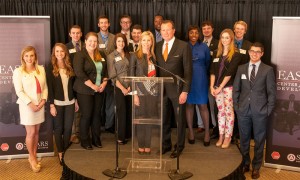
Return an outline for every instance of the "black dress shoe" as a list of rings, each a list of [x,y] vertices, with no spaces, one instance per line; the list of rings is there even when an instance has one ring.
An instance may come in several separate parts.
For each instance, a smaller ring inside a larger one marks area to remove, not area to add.
[[[164,154],[170,151],[171,151],[172,148],[170,147],[166,147],[168,148],[163,148],[162,150],[162,154]]]
[[[91,145],[87,145],[81,144],[81,148],[82,147],[87,150],[93,150],[93,147]]]
[[[252,171],[252,176],[251,174],[252,179],[258,179],[260,176],[259,170],[255,169]]]
[[[191,144],[195,144],[195,139],[188,139],[188,143]]]
[[[91,144],[98,148],[102,148],[102,144],[100,140],[99,142],[95,143],[97,142],[93,143]]]
[[[249,165],[244,165],[242,170],[244,175],[245,172],[249,172],[250,170],[250,165],[248,164]]]
[[[171,153],[170,158],[177,158],[177,156],[180,156],[183,150],[179,150],[177,154],[177,150],[176,149]]]
[[[210,146],[210,139],[209,141],[205,142],[207,141],[203,141],[203,144],[205,147]]]

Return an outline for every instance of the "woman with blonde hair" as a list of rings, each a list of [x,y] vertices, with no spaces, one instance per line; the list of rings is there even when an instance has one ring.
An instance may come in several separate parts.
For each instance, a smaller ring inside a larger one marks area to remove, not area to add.
[[[157,77],[156,71],[157,72],[155,64],[156,64],[156,58],[154,52],[155,45],[154,44],[154,39],[153,34],[149,31],[145,31],[141,35],[137,51],[131,54],[130,63],[130,76],[143,77]],[[156,100],[157,98],[152,96],[157,96],[157,92],[156,87],[154,83],[148,82],[150,83],[141,83],[137,84],[138,91],[140,96],[134,94],[134,103],[137,112],[136,116],[139,116],[145,118],[152,118],[158,115],[158,109]],[[143,124],[137,126],[137,131],[138,147],[139,145],[138,152],[140,154],[151,154],[151,136],[152,130],[151,125]]]
[[[221,32],[218,46],[217,53],[214,53],[211,66],[210,74],[210,85],[211,93],[215,98],[218,109],[218,113],[219,135],[220,133],[219,139],[216,144],[216,146],[224,148],[228,148],[231,142],[231,138],[233,130],[234,120],[234,113],[232,95],[232,88],[234,79],[238,66],[240,62],[240,55],[236,50],[234,44],[234,32],[230,29],[226,29]]]
[[[37,153],[39,134],[40,124],[44,122],[45,118],[45,111],[44,106],[48,96],[48,90],[46,82],[46,75],[44,67],[38,65],[38,60],[36,51],[34,47],[30,46],[26,46],[21,53],[21,66],[13,71],[13,81],[16,93],[18,97],[17,104],[19,104],[20,118],[20,124],[24,125],[26,130],[26,140],[25,140],[29,155],[28,161],[33,172],[39,172],[41,168],[41,164],[37,160]]]
[[[55,141],[58,153],[59,161],[62,166],[62,162],[63,154],[67,148],[70,143],[70,139],[72,131],[72,126],[74,118],[74,111],[78,111],[78,105],[73,91],[73,87],[75,76],[72,66],[71,66],[69,54],[67,48],[64,44],[60,43],[56,43],[52,50],[51,60],[51,64],[48,69],[47,74],[47,78],[49,94],[50,108],[50,114],[54,117],[53,122],[53,128]]]

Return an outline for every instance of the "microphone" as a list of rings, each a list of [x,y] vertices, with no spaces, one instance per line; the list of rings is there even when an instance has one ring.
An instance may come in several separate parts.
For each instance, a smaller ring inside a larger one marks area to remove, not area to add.
[[[186,84],[188,83],[184,80],[184,79],[179,76],[164,68],[154,63],[153,64],[153,65],[161,69],[175,77],[177,79]]]

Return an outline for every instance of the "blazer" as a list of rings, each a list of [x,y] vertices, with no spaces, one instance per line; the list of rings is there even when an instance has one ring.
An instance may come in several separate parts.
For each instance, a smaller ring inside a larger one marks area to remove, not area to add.
[[[239,49],[239,53],[241,54],[241,60],[240,65],[244,64],[249,63],[250,57],[248,51],[250,48],[252,44],[251,42],[245,39],[243,39],[243,43],[242,44],[241,49]]]
[[[44,67],[40,66],[38,66],[39,74],[35,71],[31,73],[28,73],[22,70],[22,66],[14,70],[13,75],[13,81],[16,93],[18,97],[16,104],[23,104],[27,105],[31,102],[37,105],[39,104],[40,100],[45,99],[47,102],[48,94],[48,89],[46,81],[46,75]],[[37,88],[35,76],[38,80],[42,91],[41,96],[37,96]]]
[[[102,46],[100,49],[100,45],[103,44],[104,44],[104,43],[101,36],[100,32],[96,34],[98,34],[98,39],[99,43],[98,47],[99,51],[104,53],[106,56],[113,52],[115,49],[114,41],[115,35],[114,35],[111,33],[108,34],[108,40],[106,48],[102,48]]]
[[[133,42],[129,42],[128,49],[129,52],[135,52],[134,49],[134,47]]]
[[[120,55],[118,51],[116,50],[115,49],[112,53],[107,56],[107,60],[108,72],[109,78],[112,78],[113,85],[114,84],[115,84],[117,79],[126,89],[129,85],[129,83],[124,81],[125,80],[120,77],[126,77],[129,73],[129,60],[126,56],[122,59]],[[121,58],[121,59],[117,60],[117,58]],[[114,78],[113,77],[117,76],[118,77]]]
[[[53,73],[53,67],[51,63],[50,64],[47,69],[47,81],[49,97],[48,98],[50,102],[50,104],[54,104],[54,99],[62,101],[65,101],[64,92],[62,81],[60,74],[58,74],[57,78]],[[73,90],[73,86],[75,78],[75,76],[70,76],[72,77],[69,77],[67,90],[68,92],[68,96],[69,100],[71,100],[75,98],[75,94]]]
[[[214,50],[218,49],[218,46],[219,40],[213,37],[209,46],[210,47],[208,47],[211,53],[212,56]]]
[[[239,66],[236,75],[234,82],[233,89],[233,94],[234,108],[237,114],[245,114],[250,106],[252,114],[261,115],[270,115],[273,110],[275,106],[276,96],[276,85],[274,72],[272,67],[265,64],[261,62],[256,75],[254,83],[251,89],[250,85],[250,79],[248,71],[249,63]]]
[[[70,58],[72,66],[73,66],[73,63],[74,57],[76,53],[77,52],[74,52],[70,53],[71,48],[72,49],[76,49],[75,48],[71,40],[70,42],[69,42],[66,44],[65,44],[69,51]],[[85,46],[85,44],[82,40],[81,43],[81,51]]]
[[[215,81],[214,86],[219,86],[222,82],[226,75],[227,76],[231,76],[230,80],[229,80],[225,86],[225,87],[232,86],[233,84],[236,72],[241,59],[239,53],[235,52],[230,62],[226,60],[225,59],[224,66],[225,66],[222,71],[221,74],[219,81],[218,82],[220,64],[222,60],[222,57],[216,57],[217,51],[214,51],[213,57],[211,63],[210,69],[210,73],[211,75],[215,75]]]
[[[176,38],[171,49],[168,55],[168,57],[166,61],[164,60],[162,51],[164,40],[161,41],[156,44],[155,52],[157,60],[158,65],[163,68],[182,78],[187,82],[185,83],[180,83],[179,92],[189,92],[192,76],[192,56],[191,49],[187,42],[182,41]],[[173,98],[178,97],[176,79],[173,79],[176,81],[173,83],[166,83],[164,87],[165,87],[165,92],[168,97]],[[159,69],[158,72],[160,77],[171,77],[172,75],[162,69]]]
[[[74,72],[76,76],[73,88],[78,93],[90,95],[94,95],[94,90],[84,84],[86,80],[91,80],[94,84],[96,81],[97,72],[96,67],[93,61],[90,57],[85,47],[81,52],[76,53],[74,59]],[[104,58],[102,58],[101,64],[102,62],[101,82],[103,82],[103,78],[107,78],[108,77],[107,72],[107,66],[106,62]]]

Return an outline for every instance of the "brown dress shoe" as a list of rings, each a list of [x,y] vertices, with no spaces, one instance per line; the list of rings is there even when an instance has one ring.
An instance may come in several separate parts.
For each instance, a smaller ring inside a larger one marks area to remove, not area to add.
[[[252,172],[252,176],[251,174],[252,179],[258,179],[260,176],[259,170],[258,169],[254,169]]]

